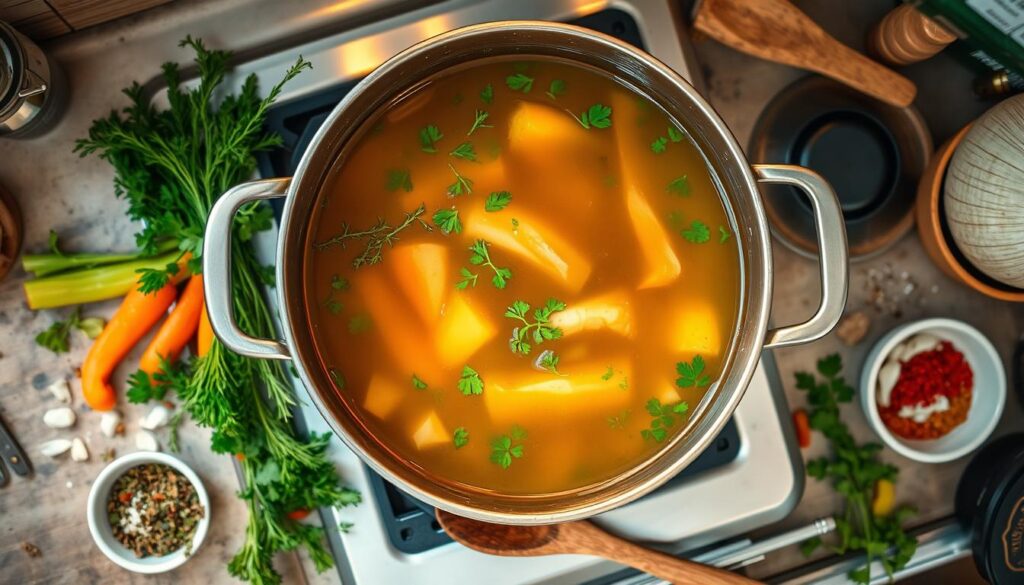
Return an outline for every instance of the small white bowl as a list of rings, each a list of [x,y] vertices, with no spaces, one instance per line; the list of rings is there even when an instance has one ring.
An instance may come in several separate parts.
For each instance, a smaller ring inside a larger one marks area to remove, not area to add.
[[[879,340],[868,354],[862,372],[860,387],[861,404],[869,423],[886,445],[907,458],[928,463],[948,462],[967,455],[982,445],[994,430],[1002,414],[1006,397],[1006,378],[1001,358],[989,340],[975,328],[963,322],[944,318],[932,318],[909,323],[895,328]],[[907,440],[893,434],[884,424],[878,412],[876,401],[878,372],[896,345],[919,333],[928,333],[949,342],[964,355],[973,372],[972,402],[967,419],[947,434],[934,440]]]
[[[87,514],[90,532],[99,549],[114,563],[130,571],[145,574],[161,573],[175,569],[195,555],[205,538],[209,527],[210,509],[209,497],[197,474],[180,459],[164,453],[142,451],[125,455],[109,463],[100,473],[92,485],[89,495]],[[132,467],[151,463],[164,464],[182,474],[195,488],[204,513],[197,526],[192,542],[190,553],[186,556],[185,547],[167,555],[139,558],[114,538],[108,519],[107,500],[115,481]]]

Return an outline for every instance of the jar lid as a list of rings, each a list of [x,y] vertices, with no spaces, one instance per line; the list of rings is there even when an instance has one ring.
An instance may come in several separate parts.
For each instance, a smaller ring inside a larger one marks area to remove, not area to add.
[[[1019,452],[1012,461],[1006,462],[1004,480],[998,482],[988,500],[988,506],[978,511],[985,517],[974,539],[974,551],[976,563],[983,566],[990,582],[995,585],[1017,584],[1024,583],[1024,453]]]

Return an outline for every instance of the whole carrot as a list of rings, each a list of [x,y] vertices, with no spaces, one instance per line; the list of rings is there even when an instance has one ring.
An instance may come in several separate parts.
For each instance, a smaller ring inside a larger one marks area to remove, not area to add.
[[[139,368],[151,376],[160,371],[163,359],[171,362],[175,361],[190,339],[194,336],[199,325],[204,305],[203,280],[201,275],[194,275],[189,281],[171,313],[158,330],[146,349],[140,361]]]
[[[87,404],[95,410],[111,410],[116,404],[116,394],[109,382],[110,376],[125,356],[165,313],[178,294],[175,284],[169,283],[157,292],[145,294],[134,288],[128,292],[122,304],[92,345],[81,369],[81,377],[83,396]]]
[[[206,306],[204,302],[201,312],[197,338],[197,353],[198,357],[203,357],[208,353],[214,341],[215,337],[208,315]]]

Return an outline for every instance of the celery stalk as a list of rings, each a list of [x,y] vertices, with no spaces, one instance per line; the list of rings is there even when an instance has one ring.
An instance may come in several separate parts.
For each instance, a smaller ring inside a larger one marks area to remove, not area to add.
[[[145,268],[161,270],[178,259],[180,253],[176,251],[164,255],[66,273],[27,281],[24,285],[25,296],[31,309],[35,310],[82,304],[115,298],[127,293],[139,278],[138,271]]]
[[[22,256],[22,266],[25,271],[31,273],[36,277],[42,277],[69,270],[91,268],[142,259],[144,255],[140,252],[132,253],[90,253],[56,254],[52,253],[40,254],[26,254]],[[173,239],[160,243],[157,249],[158,255],[178,248],[178,242]]]

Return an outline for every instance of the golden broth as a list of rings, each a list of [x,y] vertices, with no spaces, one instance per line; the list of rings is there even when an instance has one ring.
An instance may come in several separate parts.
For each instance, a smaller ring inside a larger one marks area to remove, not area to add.
[[[729,218],[700,151],[657,106],[599,73],[566,63],[494,61],[472,65],[432,80],[383,113],[337,166],[321,193],[305,267],[306,283],[317,302],[310,317],[319,354],[338,391],[376,436],[412,463],[437,476],[480,488],[515,494],[552,493],[608,480],[640,463],[687,425],[681,402],[695,407],[717,377],[735,325],[739,291],[739,257]],[[698,355],[706,365],[692,383],[679,384],[678,362],[694,365]],[[530,304],[524,321],[505,315],[517,300]],[[482,240],[490,263],[480,257],[469,248]],[[517,326],[529,348],[511,342]],[[551,314],[534,315],[554,298]],[[459,232],[453,229],[452,210],[458,211]]]

